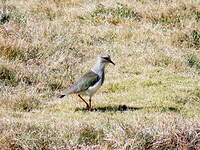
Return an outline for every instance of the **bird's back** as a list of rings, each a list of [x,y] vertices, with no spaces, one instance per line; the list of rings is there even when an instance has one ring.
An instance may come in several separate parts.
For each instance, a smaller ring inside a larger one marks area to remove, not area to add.
[[[93,72],[93,71],[89,71],[91,72],[88,72],[85,74],[76,82],[68,88],[66,93],[69,94],[84,92],[86,90],[90,87],[94,85],[96,84],[94,83],[97,83],[100,79],[99,75]]]

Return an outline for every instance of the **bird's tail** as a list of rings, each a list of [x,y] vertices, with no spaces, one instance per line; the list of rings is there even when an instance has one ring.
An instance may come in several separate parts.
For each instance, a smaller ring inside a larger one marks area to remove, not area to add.
[[[58,94],[58,98],[62,98],[72,93],[69,92],[69,90],[64,90],[59,96]]]
[[[65,94],[60,94],[58,97],[58,98],[62,98],[66,96]]]

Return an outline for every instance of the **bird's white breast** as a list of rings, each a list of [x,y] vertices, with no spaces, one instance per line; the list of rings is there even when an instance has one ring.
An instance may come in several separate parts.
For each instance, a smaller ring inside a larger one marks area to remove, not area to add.
[[[100,79],[97,83],[92,86],[89,87],[87,91],[87,94],[91,96],[95,93],[96,93],[96,92],[101,86],[102,79]]]

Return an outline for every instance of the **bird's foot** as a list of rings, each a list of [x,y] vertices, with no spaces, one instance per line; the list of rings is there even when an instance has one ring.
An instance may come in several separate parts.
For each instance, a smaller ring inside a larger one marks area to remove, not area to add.
[[[87,106],[86,109],[88,111],[92,111],[93,110],[92,107]]]

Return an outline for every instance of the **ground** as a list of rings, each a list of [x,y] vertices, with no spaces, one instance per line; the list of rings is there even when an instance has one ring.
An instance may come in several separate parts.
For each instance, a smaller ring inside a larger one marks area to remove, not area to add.
[[[1,0],[0,5],[0,133],[0,149],[4,150],[27,149],[59,150],[70,149],[113,149],[139,150],[146,149],[154,150],[175,149],[181,150],[192,149],[200,149],[200,88],[199,84],[200,76],[200,2],[196,0],[191,1],[185,0],[105,0],[101,1],[71,0],[67,1],[63,0]],[[105,82],[92,99],[93,111],[85,111],[85,104],[74,94],[61,99],[57,98],[60,93],[91,68],[95,61],[96,56],[101,53],[108,53],[116,65],[107,65]]]

